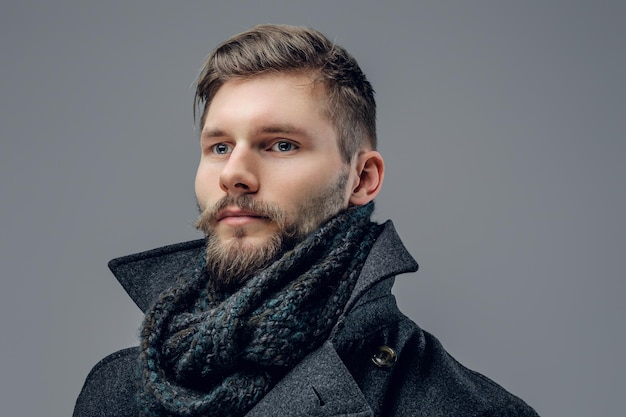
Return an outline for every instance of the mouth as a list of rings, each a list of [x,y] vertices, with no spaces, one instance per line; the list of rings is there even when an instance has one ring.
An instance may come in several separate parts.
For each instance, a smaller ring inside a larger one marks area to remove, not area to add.
[[[258,220],[269,220],[269,217],[254,211],[235,208],[227,208],[227,209],[220,211],[216,217],[217,221],[220,222],[235,225],[239,225],[244,224],[251,221]]]

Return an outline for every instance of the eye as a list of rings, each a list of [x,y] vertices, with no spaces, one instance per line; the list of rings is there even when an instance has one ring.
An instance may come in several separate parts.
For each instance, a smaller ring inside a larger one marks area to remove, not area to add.
[[[212,152],[218,155],[224,155],[232,152],[232,147],[224,143],[217,143],[211,147]]]
[[[280,152],[287,152],[292,151],[298,149],[298,146],[293,143],[286,141],[278,141],[272,145],[270,149],[273,151]]]

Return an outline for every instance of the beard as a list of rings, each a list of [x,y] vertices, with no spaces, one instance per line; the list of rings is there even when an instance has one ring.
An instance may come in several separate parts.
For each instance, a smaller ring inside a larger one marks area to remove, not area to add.
[[[206,239],[206,260],[207,268],[216,285],[225,290],[232,290],[248,280],[257,273],[265,269],[322,225],[325,221],[334,216],[344,209],[346,186],[350,172],[346,166],[335,182],[319,192],[309,195],[295,207],[294,212],[290,215],[276,203],[258,201],[252,195],[225,196],[212,206],[201,212],[200,216],[196,223],[196,228],[204,232]],[[257,213],[276,225],[276,231],[261,244],[253,244],[245,240],[246,234],[244,227],[234,227],[233,237],[227,241],[221,241],[215,230],[218,224],[218,214],[228,207],[237,207]]]

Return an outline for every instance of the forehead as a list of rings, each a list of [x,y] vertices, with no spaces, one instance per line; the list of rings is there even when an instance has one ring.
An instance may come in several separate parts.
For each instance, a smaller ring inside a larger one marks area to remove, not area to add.
[[[327,124],[331,123],[326,111],[325,89],[322,83],[317,81],[311,74],[293,73],[281,73],[277,74],[258,75],[248,78],[237,78],[229,80],[221,86],[207,107],[203,123],[203,130],[221,127],[217,125],[243,121],[298,125],[323,122]]]
[[[216,98],[231,94],[233,87],[248,84],[263,83],[288,86],[299,93],[308,96],[308,99],[318,106],[320,110],[326,110],[327,94],[327,90],[325,84],[314,71],[288,71],[284,72],[272,72],[240,77],[233,77],[223,82],[212,97],[206,102],[203,111],[201,121],[203,124],[209,111],[215,102]]]

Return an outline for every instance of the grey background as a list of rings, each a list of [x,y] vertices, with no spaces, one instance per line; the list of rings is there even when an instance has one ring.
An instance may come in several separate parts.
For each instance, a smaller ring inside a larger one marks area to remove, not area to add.
[[[398,279],[396,290],[402,309],[424,328],[436,334],[454,357],[520,396],[545,416],[623,415],[626,335],[624,321],[625,191],[625,3],[621,1],[485,1],[379,2],[367,1],[310,2],[302,1],[227,2],[4,2],[0,16],[0,207],[2,286],[0,294],[0,402],[4,416],[69,415],[89,368],[108,353],[135,344],[141,314],[105,268],[109,258],[199,236],[192,226],[196,214],[193,183],[198,147],[192,119],[192,84],[203,58],[218,42],[259,22],[306,24],[322,31],[354,53],[378,92],[380,148],[388,164],[385,184],[378,200],[377,219],[392,218],[410,250],[422,265],[419,273]]]

